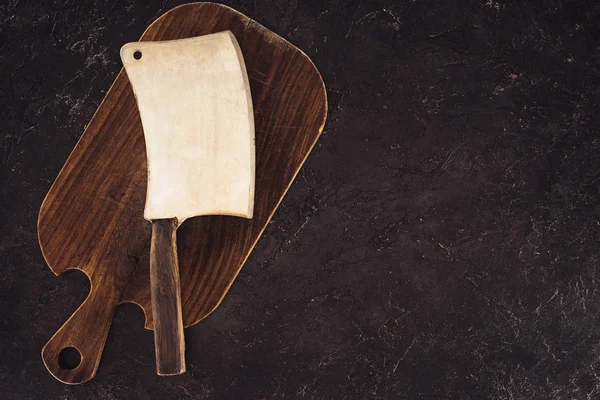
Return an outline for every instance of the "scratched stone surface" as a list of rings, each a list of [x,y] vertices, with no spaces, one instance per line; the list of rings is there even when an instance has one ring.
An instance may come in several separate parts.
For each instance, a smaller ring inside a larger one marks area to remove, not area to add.
[[[136,40],[151,21],[180,2],[92,0],[34,1],[6,0],[0,3],[0,374],[0,397],[4,399],[523,399],[600,399],[600,214],[600,112],[600,8],[595,1],[548,0],[543,2],[434,0],[398,1],[385,0],[233,1],[226,2],[305,50],[321,71],[328,90],[331,111],[322,137],[222,305],[208,319],[186,331],[188,374],[164,379],[154,375],[153,333],[144,330],[142,311],[132,304],[118,308],[98,373],[91,382],[70,388],[49,376],[40,359],[41,348],[85,297],[89,288],[84,274],[73,272],[57,279],[45,265],[36,238],[36,216],[44,196],[120,68],[118,49],[126,42]]]

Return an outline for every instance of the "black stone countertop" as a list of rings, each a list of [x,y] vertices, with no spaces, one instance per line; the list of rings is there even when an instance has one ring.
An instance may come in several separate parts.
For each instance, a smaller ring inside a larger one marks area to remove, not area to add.
[[[144,330],[142,310],[131,304],[118,309],[98,373],[90,383],[72,387],[61,384],[48,374],[39,356],[43,345],[85,298],[90,284],[78,271],[57,279],[45,265],[36,238],[36,217],[44,196],[120,68],[119,47],[137,39],[148,24],[180,1],[132,2],[108,0],[21,1],[5,0],[0,3],[0,397],[4,399],[246,399],[281,398],[330,399],[600,399],[600,195],[600,135],[600,6],[594,1],[551,0],[536,2],[482,0],[236,1],[226,2],[302,48],[320,69],[328,90],[330,109],[326,130],[220,308],[204,321],[187,331],[188,374],[162,379],[155,375],[152,332]]]

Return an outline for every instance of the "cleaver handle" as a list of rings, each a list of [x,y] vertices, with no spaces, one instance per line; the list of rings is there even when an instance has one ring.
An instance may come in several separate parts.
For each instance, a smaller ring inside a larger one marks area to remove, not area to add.
[[[182,316],[181,295],[176,239],[177,218],[161,219],[152,221],[152,235],[150,253],[150,278],[154,331],[157,374],[165,376],[182,374],[186,371],[185,360],[184,329]]]

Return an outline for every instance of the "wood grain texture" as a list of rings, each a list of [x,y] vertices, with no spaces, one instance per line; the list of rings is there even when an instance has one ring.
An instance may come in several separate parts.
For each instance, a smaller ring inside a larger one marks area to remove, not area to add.
[[[151,224],[143,218],[146,189],[146,164],[144,140],[139,114],[126,74],[121,70],[42,204],[38,221],[38,236],[45,260],[57,276],[69,269],[80,269],[90,278],[91,286],[90,295],[43,349],[42,356],[49,371],[58,379],[66,383],[83,383],[95,375],[115,308],[121,303],[132,302],[142,306],[146,319],[145,328],[153,329],[150,294],[149,259]],[[236,36],[246,62],[254,107],[256,152],[256,193],[253,220],[227,216],[205,216],[187,220],[178,230],[178,248],[184,326],[190,326],[203,319],[219,305],[322,131],[327,112],[325,87],[316,68],[304,53],[274,33],[229,7],[212,3],[192,3],[172,9],[155,21],[142,36],[142,40],[164,40],[185,38],[229,30]],[[53,358],[66,346],[76,347],[82,354],[81,364],[73,370],[63,370]]]
[[[176,218],[152,220],[152,234],[150,252],[150,285],[154,326],[156,365],[157,375],[177,375],[185,372],[186,368],[185,361],[185,349],[181,303],[180,279],[176,243],[176,231],[178,222]]]

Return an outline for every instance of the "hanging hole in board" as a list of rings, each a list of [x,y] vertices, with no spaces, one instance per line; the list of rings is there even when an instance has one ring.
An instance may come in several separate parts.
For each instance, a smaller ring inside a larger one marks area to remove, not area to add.
[[[72,347],[67,347],[60,351],[58,356],[59,366],[64,369],[68,370],[72,370],[78,367],[81,362],[81,354],[76,348]]]
[[[133,54],[134,59],[138,60],[142,58],[142,52],[138,50],[136,50]]]

